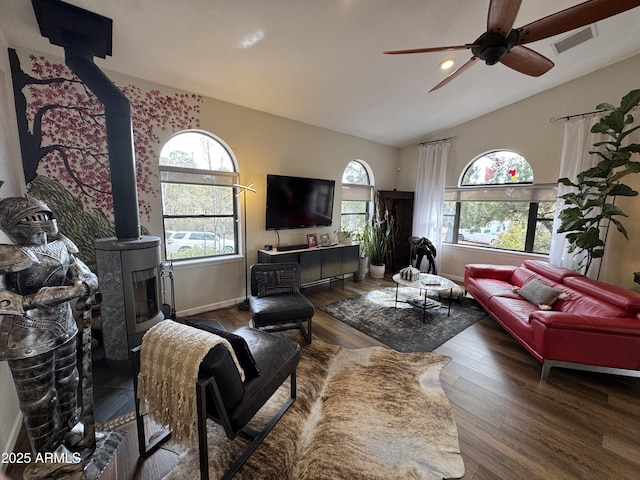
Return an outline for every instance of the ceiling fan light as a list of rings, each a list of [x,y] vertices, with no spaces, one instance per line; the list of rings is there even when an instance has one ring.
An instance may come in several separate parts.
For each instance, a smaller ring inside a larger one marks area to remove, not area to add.
[[[440,63],[440,69],[443,70],[447,70],[451,69],[454,65],[455,64],[455,60],[452,58],[447,58]]]

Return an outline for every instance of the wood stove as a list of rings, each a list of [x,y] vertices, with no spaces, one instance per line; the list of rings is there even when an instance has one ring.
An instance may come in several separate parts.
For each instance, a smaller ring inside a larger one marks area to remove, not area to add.
[[[165,318],[161,311],[160,281],[162,268],[160,250],[160,238],[153,236],[142,236],[139,240],[127,241],[120,241],[115,237],[96,240],[96,256],[102,296],[101,312],[105,353],[106,361],[112,363],[129,362],[130,349],[140,344],[144,332]]]

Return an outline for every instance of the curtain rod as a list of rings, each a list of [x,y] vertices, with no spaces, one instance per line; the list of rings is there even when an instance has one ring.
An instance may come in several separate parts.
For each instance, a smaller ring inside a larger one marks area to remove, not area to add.
[[[560,120],[566,120],[577,117],[590,115],[604,112],[607,110],[596,110],[594,111],[586,112],[578,114],[569,115],[556,118],[552,116],[549,120],[550,123],[554,123]]]
[[[452,140],[457,140],[458,136],[456,135],[454,136],[440,139],[436,140],[415,143],[411,146],[416,147],[421,145],[425,145]]]
[[[608,110],[594,110],[596,111],[587,112],[579,114],[575,114],[561,117],[558,118],[552,117],[549,119],[550,123],[555,123],[556,121],[563,120],[567,120],[571,118],[582,116],[585,116],[593,114],[602,113],[606,112]],[[633,113],[639,107],[636,105],[631,110]]]

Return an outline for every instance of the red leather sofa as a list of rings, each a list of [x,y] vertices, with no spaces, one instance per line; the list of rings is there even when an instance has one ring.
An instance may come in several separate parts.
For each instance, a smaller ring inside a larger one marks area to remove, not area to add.
[[[552,265],[544,261],[528,260],[518,267],[512,266],[481,264],[468,264],[465,268],[465,289],[485,310],[535,358],[543,365],[540,379],[545,379],[551,367],[561,367],[640,376],[640,294],[626,289],[588,278],[575,271]],[[556,300],[550,310],[546,310],[522,297],[516,289],[532,281],[536,280],[565,294],[569,298]]]

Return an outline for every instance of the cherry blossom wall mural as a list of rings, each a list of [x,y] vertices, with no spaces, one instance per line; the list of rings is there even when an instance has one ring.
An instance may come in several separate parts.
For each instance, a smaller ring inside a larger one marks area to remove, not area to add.
[[[94,239],[113,236],[113,208],[104,111],[103,105],[89,89],[63,64],[42,55],[28,54],[19,55],[16,50],[9,50],[24,174],[30,194],[48,203],[57,216],[61,230],[78,245],[86,263],[94,264]],[[131,104],[140,215],[149,221],[152,213],[152,199],[158,196],[157,162],[162,143],[168,136],[181,130],[199,127],[201,96],[184,92],[167,94],[155,89],[144,89],[136,85],[117,85]]]

